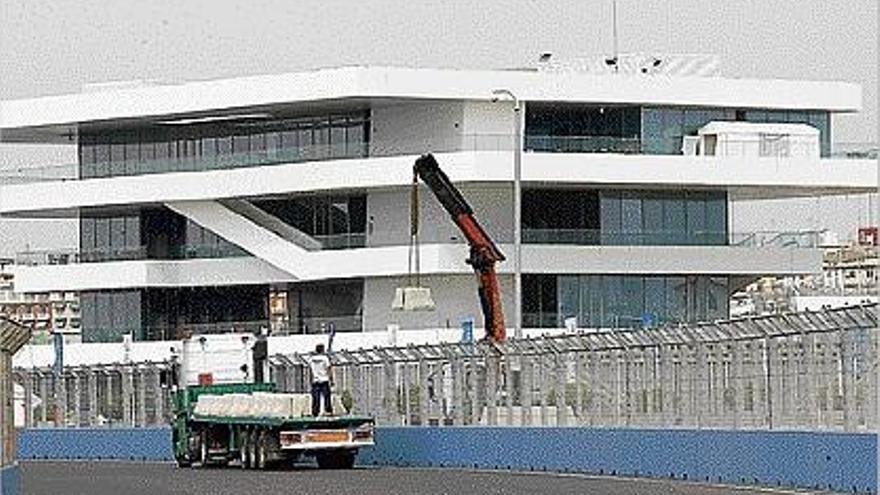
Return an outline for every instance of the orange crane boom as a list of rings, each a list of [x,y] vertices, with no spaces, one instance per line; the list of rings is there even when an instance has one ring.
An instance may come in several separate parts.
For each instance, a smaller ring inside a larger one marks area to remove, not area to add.
[[[479,223],[474,216],[472,208],[442,170],[433,155],[427,154],[417,159],[414,166],[414,178],[420,178],[434,194],[443,207],[447,211],[466,239],[470,248],[470,254],[466,262],[472,266],[478,278],[478,294],[483,314],[487,337],[497,343],[506,340],[506,330],[502,308],[500,287],[495,267],[495,263],[506,260],[504,256]]]

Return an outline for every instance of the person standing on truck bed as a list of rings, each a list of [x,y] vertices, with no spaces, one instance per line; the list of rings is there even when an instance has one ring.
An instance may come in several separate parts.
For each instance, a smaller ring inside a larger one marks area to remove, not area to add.
[[[309,358],[309,362],[312,378],[311,396],[312,402],[312,416],[319,416],[321,401],[323,400],[324,408],[324,412],[329,415],[333,415],[331,397],[332,369],[329,357],[327,355],[323,344],[318,344],[315,349],[315,353]]]

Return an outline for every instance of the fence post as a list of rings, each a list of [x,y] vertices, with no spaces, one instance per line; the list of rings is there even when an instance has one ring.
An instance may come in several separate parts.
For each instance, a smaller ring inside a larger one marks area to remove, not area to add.
[[[98,388],[97,384],[98,380],[98,374],[96,370],[93,369],[89,371],[88,378],[88,416],[87,423],[92,426],[97,424],[97,416],[99,407],[98,402]]]
[[[497,425],[497,384],[498,368],[500,361],[495,354],[493,349],[487,348],[485,360],[486,376],[485,398],[487,414],[486,422],[489,426],[493,426]]]
[[[453,412],[455,425],[460,426],[464,424],[464,373],[462,359],[456,356],[451,358],[450,365],[453,381],[453,388],[452,392],[453,398]]]
[[[128,426],[134,426],[134,418],[132,413],[133,389],[133,378],[131,366],[124,366],[121,370],[122,407],[123,417],[122,422]]]
[[[505,380],[504,378],[506,394],[505,396],[506,424],[508,426],[514,426],[513,416],[514,418],[514,395],[516,394],[516,390],[514,376],[514,361],[516,358],[513,353],[508,353],[505,357]],[[522,375],[520,371],[520,378]]]
[[[29,428],[33,426],[33,370],[25,370],[23,374],[23,385],[25,394],[24,399],[25,414],[24,421],[25,427]]]
[[[555,391],[556,415],[556,426],[567,426],[568,407],[566,399],[567,377],[567,365],[565,355],[558,353],[554,353],[554,371],[553,375],[555,379],[556,383],[554,387]]]
[[[534,364],[531,355],[524,354],[520,356],[521,366],[521,385],[520,400],[521,414],[520,414],[522,426],[533,426],[532,414],[534,379]]]

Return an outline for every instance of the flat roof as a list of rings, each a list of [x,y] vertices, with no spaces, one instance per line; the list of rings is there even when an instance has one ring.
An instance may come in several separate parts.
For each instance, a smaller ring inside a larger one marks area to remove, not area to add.
[[[388,99],[455,100],[492,100],[492,89],[506,88],[525,101],[561,101],[595,103],[781,109],[825,110],[833,112],[853,112],[861,109],[861,86],[852,83],[825,81],[766,80],[711,77],[679,77],[654,74],[598,74],[528,70],[472,70],[354,66],[302,72],[139,87],[106,85],[81,93],[0,102],[0,142],[71,142],[82,124],[127,125],[173,119],[215,117],[247,112],[268,112],[293,106],[331,108],[354,104],[365,106]]]

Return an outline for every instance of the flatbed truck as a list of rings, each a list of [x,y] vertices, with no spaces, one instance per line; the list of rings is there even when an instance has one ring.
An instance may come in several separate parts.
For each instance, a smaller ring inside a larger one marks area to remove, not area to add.
[[[261,360],[265,353],[259,351],[261,345],[253,335],[232,335],[196,336],[183,343],[179,361],[175,367],[174,415],[172,429],[174,455],[179,466],[222,466],[236,464],[245,469],[265,469],[286,463],[292,463],[306,456],[313,456],[321,469],[344,469],[353,467],[358,449],[374,445],[374,421],[373,417],[348,415],[314,417],[310,415],[311,405],[307,394],[280,394],[273,383],[262,383],[262,373],[255,371],[266,365]]]

